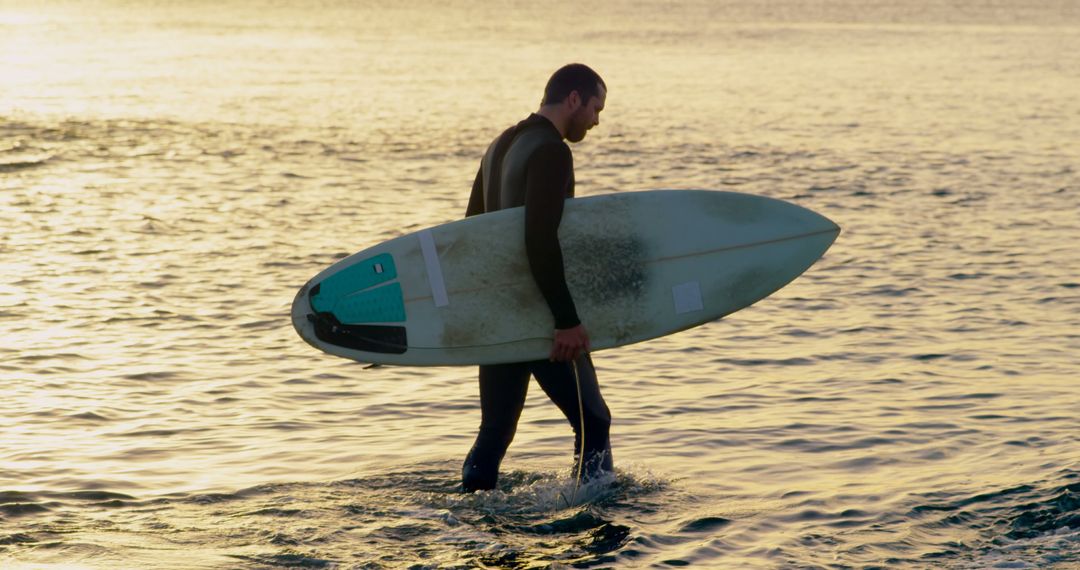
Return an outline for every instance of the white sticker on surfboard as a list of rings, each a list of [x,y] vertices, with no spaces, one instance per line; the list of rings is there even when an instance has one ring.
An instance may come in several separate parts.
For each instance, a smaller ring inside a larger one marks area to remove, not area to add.
[[[704,310],[700,287],[698,281],[692,281],[677,285],[672,288],[675,310],[676,315]]]
[[[448,298],[443,275],[432,233],[428,230],[423,230],[418,233],[422,253],[433,297],[434,303],[436,307],[442,307],[448,305]]]

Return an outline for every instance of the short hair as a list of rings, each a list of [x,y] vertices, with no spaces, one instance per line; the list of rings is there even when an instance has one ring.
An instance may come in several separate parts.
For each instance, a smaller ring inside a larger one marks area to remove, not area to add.
[[[601,87],[606,91],[607,87],[602,78],[593,70],[584,64],[574,63],[563,66],[550,77],[545,88],[541,106],[562,103],[572,91],[577,91],[586,104],[593,96],[597,96]]]

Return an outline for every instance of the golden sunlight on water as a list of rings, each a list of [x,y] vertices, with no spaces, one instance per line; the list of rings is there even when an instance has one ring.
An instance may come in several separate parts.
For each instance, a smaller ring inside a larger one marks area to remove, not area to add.
[[[0,418],[0,567],[127,568],[514,568],[695,566],[705,568],[1072,568],[1079,562],[1077,454],[1078,267],[1074,251],[1080,150],[1080,18],[1073,2],[1004,2],[975,6],[934,3],[723,2],[573,4],[389,2],[131,4],[102,2],[0,3],[0,382],[5,398]],[[661,188],[717,188],[789,200],[834,219],[845,231],[823,259],[795,282],[749,309],[689,331],[594,356],[611,413],[616,480],[584,488],[571,508],[573,432],[540,390],[532,389],[497,492],[461,494],[459,469],[480,421],[473,368],[374,368],[320,354],[297,338],[286,314],[296,289],[330,262],[383,240],[461,217],[479,158],[494,135],[535,109],[544,80],[558,64],[581,60],[600,70],[611,90],[600,126],[574,148],[578,196]]]

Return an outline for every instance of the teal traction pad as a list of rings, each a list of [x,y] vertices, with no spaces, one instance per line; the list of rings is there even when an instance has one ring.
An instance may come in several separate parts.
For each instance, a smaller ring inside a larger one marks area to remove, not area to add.
[[[333,314],[340,323],[347,324],[386,322],[402,322],[406,320],[403,295],[400,283],[391,283],[378,287],[374,286],[397,279],[397,271],[391,254],[381,254],[357,263],[321,282],[311,296],[311,306],[316,312]]]

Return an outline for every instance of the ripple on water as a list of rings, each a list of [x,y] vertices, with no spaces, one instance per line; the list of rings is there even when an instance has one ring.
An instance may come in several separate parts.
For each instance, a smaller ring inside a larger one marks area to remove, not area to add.
[[[213,567],[230,559],[281,566],[367,564],[376,567],[399,567],[439,560],[451,567],[466,567],[480,563],[509,568],[526,568],[542,560],[589,564],[611,559],[634,535],[634,525],[624,520],[638,501],[652,501],[666,484],[648,475],[625,474],[591,482],[574,491],[574,481],[552,473],[517,471],[506,473],[495,490],[462,495],[454,466],[421,464],[414,469],[327,483],[262,485],[230,493],[179,495],[148,500],[106,491],[77,493],[0,493],[0,514],[24,520],[19,533],[0,538],[9,547],[39,549],[48,541],[50,551],[62,550],[72,563],[114,555],[111,548],[142,535],[151,553],[158,538],[167,538],[170,543],[196,541],[201,545],[190,561],[197,566]],[[720,529],[729,522],[720,517],[705,517],[685,522],[680,534],[699,535]],[[110,539],[99,543],[95,521],[102,509],[109,509]],[[59,540],[52,530],[61,519],[72,530]],[[359,541],[371,547],[359,553],[349,547]],[[43,550],[20,550],[27,561]],[[207,535],[206,519],[214,520],[214,531]],[[457,545],[452,555],[446,552],[446,544]],[[356,552],[343,559],[342,552]]]
[[[0,114],[0,317],[7,333],[0,347],[1,468],[0,560],[161,568],[177,559],[204,568],[319,566],[488,566],[903,567],[1076,567],[1075,478],[1054,471],[1075,460],[1076,344],[1076,174],[1077,53],[1063,1],[1002,0],[991,10],[961,10],[944,2],[834,2],[786,3],[783,11],[756,0],[724,2],[735,27],[707,18],[708,1],[650,10],[642,3],[602,3],[604,31],[574,39],[605,54],[612,84],[611,119],[574,150],[580,195],[664,187],[731,188],[793,201],[834,218],[846,231],[819,264],[776,295],[723,321],[598,356],[619,457],[645,461],[670,474],[656,486],[638,469],[620,473],[611,492],[577,505],[567,479],[529,466],[564,462],[572,436],[554,407],[531,400],[507,465],[506,487],[473,497],[457,494],[458,466],[440,461],[465,454],[478,421],[474,371],[367,369],[313,352],[288,327],[288,304],[299,285],[338,258],[397,235],[460,217],[482,148],[507,119],[528,111],[515,90],[535,83],[536,67],[513,55],[522,44],[539,53],[561,41],[542,18],[515,20],[510,39],[496,37],[501,8],[386,10],[334,0],[329,11],[305,11],[301,37],[294,27],[300,4],[185,12],[180,26],[170,2],[135,12],[96,2],[88,19],[77,12],[5,27],[29,63],[76,44],[101,47],[50,59],[66,73],[26,67],[37,80],[10,83]],[[131,495],[65,496],[27,490],[123,491]],[[470,38],[481,32],[509,56],[495,59]],[[160,69],[176,70],[191,92],[160,80]],[[356,42],[357,31],[373,31],[387,42]],[[390,46],[399,65],[373,67]],[[417,469],[385,473],[386,465],[420,461]],[[682,104],[671,106],[661,95],[674,84]],[[304,478],[335,482],[250,486]],[[213,66],[184,54],[215,53]],[[864,22],[854,26],[799,22]]]
[[[1056,481],[1047,481],[965,496],[935,497],[932,501],[912,507],[910,516],[917,530],[955,537],[941,553],[960,558],[957,568],[1033,568],[1054,567],[1067,562],[1080,563],[1080,481],[1080,474],[1065,470]]]

